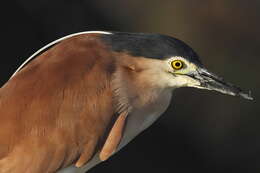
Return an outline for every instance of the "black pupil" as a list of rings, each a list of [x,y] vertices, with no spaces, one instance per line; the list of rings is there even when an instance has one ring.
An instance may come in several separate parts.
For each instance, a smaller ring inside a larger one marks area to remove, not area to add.
[[[180,62],[176,62],[175,65],[176,67],[180,67],[181,65],[181,63]]]

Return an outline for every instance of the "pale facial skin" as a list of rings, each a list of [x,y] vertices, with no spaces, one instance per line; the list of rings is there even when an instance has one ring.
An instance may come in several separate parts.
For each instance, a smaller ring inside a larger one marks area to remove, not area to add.
[[[212,73],[208,72],[205,68],[200,65],[196,65],[195,63],[190,62],[186,59],[182,57],[176,56],[168,59],[164,60],[163,65],[164,63],[164,69],[166,73],[168,80],[168,86],[176,88],[181,87],[192,87],[202,89],[213,90],[226,94],[230,95],[243,97],[243,98],[251,100],[253,99],[250,95],[250,93],[246,93],[241,90],[241,89],[237,87],[232,84],[226,82],[221,78]]]

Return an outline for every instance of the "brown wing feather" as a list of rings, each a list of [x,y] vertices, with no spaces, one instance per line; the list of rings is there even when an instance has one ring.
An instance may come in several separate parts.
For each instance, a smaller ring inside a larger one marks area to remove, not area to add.
[[[0,173],[19,173],[23,172],[30,173],[52,173],[63,167],[74,163],[82,156],[85,164],[97,150],[113,118],[114,112],[112,96],[111,81],[112,75],[115,69],[113,58],[105,46],[98,40],[98,35],[90,34],[73,37],[63,41],[42,54],[35,59],[26,66],[0,89]]]
[[[123,133],[127,116],[127,112],[122,112],[124,113],[121,113],[115,122],[111,130],[110,131],[108,136],[99,154],[99,157],[101,161],[104,161],[108,159],[116,150],[121,140]]]

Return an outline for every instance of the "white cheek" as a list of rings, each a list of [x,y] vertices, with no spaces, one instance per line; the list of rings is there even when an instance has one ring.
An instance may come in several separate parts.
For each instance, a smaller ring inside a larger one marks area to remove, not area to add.
[[[173,78],[170,81],[170,86],[175,88],[184,87],[190,87],[199,86],[200,84],[201,83],[187,76],[183,75],[180,76],[171,77]]]

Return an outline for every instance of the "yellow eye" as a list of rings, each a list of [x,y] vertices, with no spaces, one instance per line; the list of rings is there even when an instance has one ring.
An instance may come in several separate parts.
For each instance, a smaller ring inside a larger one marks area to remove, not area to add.
[[[171,62],[171,66],[176,70],[178,70],[182,68],[183,68],[183,62],[180,60],[175,60]]]

